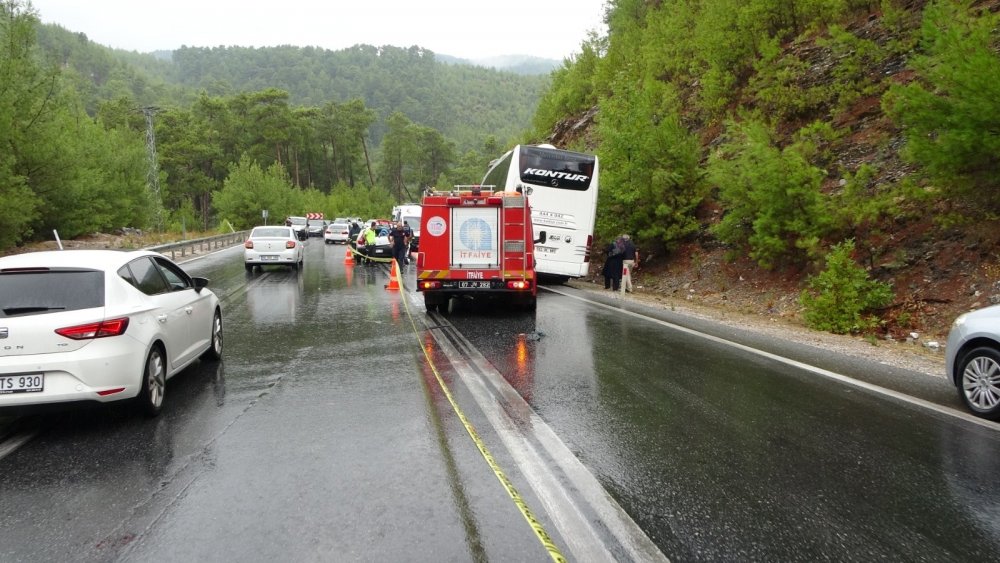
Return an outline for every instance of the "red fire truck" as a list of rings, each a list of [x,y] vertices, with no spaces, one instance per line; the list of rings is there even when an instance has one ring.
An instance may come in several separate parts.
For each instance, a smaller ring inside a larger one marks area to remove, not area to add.
[[[429,191],[422,199],[421,232],[416,261],[417,271],[417,290],[423,292],[427,312],[435,310],[446,311],[451,297],[492,298],[502,299],[528,310],[535,310],[537,291],[534,250],[533,232],[529,199],[519,192],[492,192],[493,186],[458,186],[453,191]],[[540,238],[543,242],[546,234],[541,231]]]

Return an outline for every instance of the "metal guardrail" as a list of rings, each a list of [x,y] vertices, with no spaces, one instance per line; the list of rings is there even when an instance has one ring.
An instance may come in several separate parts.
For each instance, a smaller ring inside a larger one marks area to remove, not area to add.
[[[237,231],[231,233],[148,247],[147,249],[164,254],[169,254],[172,260],[176,260],[190,256],[243,243],[247,236],[249,231]]]

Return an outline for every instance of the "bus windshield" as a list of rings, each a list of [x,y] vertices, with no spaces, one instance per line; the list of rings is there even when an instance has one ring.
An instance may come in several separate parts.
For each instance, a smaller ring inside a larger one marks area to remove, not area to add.
[[[520,155],[519,170],[521,181],[528,184],[548,186],[571,190],[584,191],[591,187],[596,158],[590,155],[530,146],[522,146]]]
[[[529,196],[533,226],[536,238],[545,230],[546,241],[535,244],[536,272],[558,278],[573,278],[587,276],[595,222],[598,189],[598,160],[596,156],[558,149],[550,145],[519,145],[491,163],[482,183],[504,191],[516,191]]]

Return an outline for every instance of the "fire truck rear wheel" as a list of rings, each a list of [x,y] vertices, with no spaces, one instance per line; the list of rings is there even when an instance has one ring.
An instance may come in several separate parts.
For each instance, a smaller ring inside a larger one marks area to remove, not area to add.
[[[441,296],[424,294],[425,307],[428,313],[436,310],[442,313],[446,312],[448,301]]]
[[[520,297],[515,297],[513,303],[511,303],[514,307],[524,311],[536,311],[537,301],[536,296],[518,296]]]

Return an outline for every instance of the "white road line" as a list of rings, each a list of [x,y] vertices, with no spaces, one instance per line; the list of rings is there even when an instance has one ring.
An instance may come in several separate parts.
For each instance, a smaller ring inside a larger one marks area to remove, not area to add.
[[[588,515],[597,516],[599,523],[633,561],[669,561],[658,548],[546,423],[487,360],[444,318],[435,315],[467,351],[459,351],[439,329],[431,332],[441,351],[448,359],[516,463],[518,468],[539,498],[574,558],[579,561],[617,561],[617,557],[608,550],[607,537],[602,537]],[[410,302],[418,302],[416,294]],[[581,506],[581,498],[586,506]]]
[[[1000,424],[977,417],[971,414],[940,405],[893,390],[863,381],[841,374],[745,345],[693,329],[644,315],[638,313],[547,287],[543,289],[557,294],[655,323],[682,332],[722,344],[794,367],[834,380],[933,411],[938,413],[982,426],[994,430],[1000,430]]]
[[[17,450],[20,447],[32,439],[38,434],[38,430],[29,430],[12,435],[0,442],[0,459],[1,459]]]

